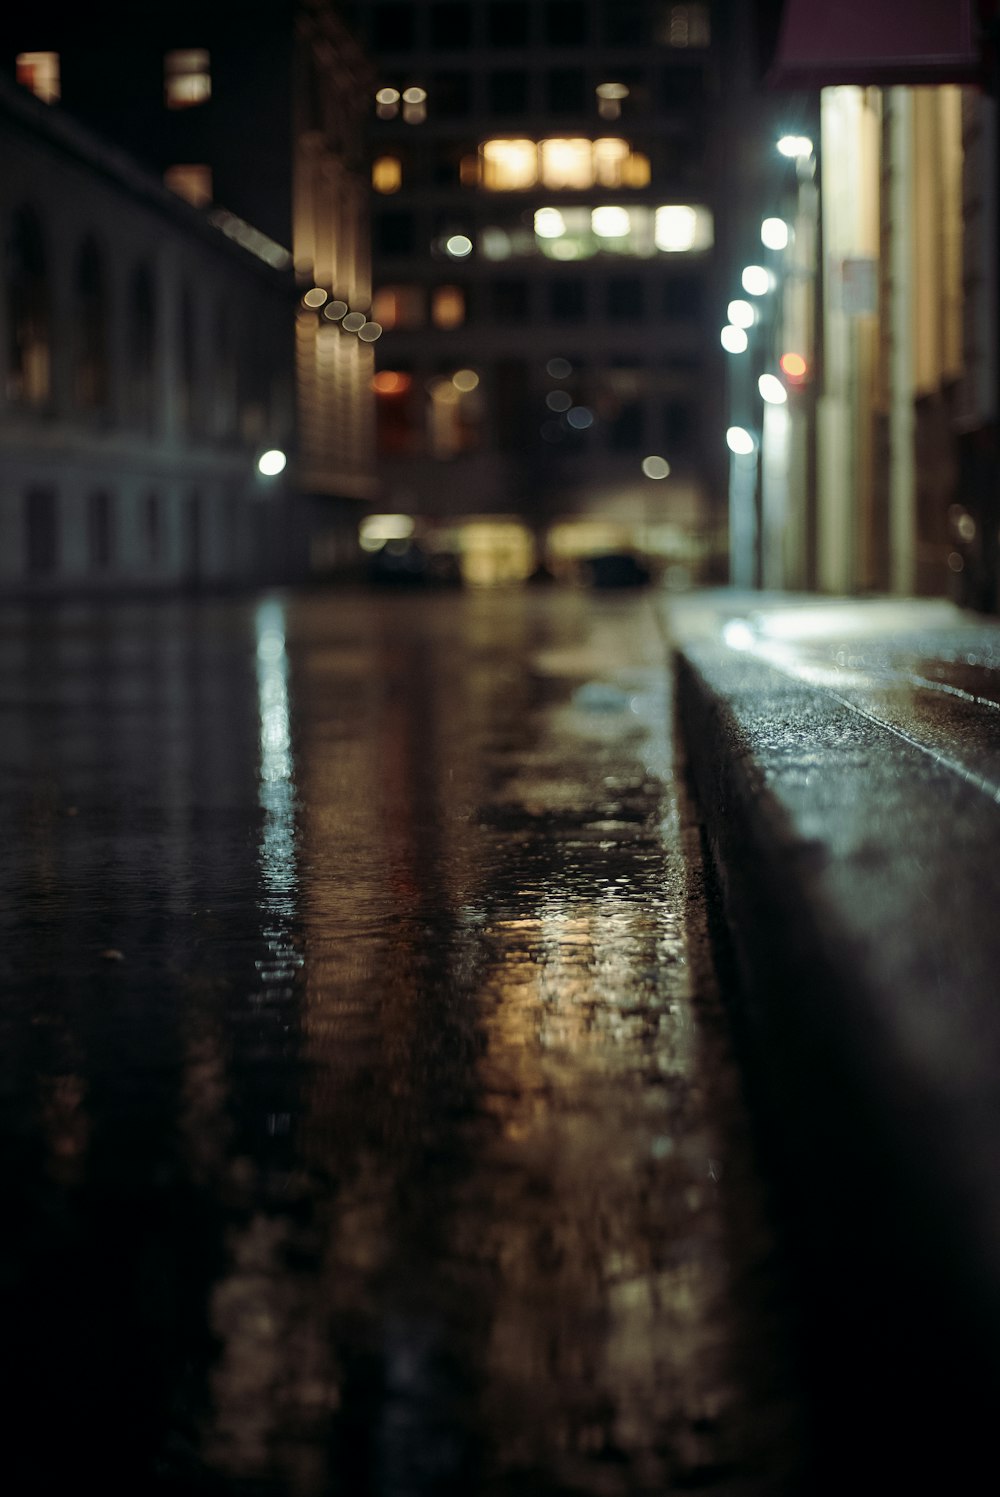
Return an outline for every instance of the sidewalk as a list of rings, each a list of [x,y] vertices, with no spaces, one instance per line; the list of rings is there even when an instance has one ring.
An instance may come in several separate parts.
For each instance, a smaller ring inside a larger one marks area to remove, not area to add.
[[[945,1489],[988,1454],[1000,1379],[1000,625],[941,602],[855,602],[717,592],[663,601],[664,620],[677,661],[679,722],[717,873],[743,992],[738,1016],[750,1091],[779,1172],[778,1206],[788,1230],[806,1339],[823,1392],[827,1440],[846,1477],[866,1447],[879,1451],[881,1481],[908,1475],[912,1489]]]

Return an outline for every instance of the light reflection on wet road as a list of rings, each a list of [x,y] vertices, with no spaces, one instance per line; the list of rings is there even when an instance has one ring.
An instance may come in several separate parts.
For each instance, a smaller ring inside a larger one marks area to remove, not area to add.
[[[2,1270],[12,1304],[6,1358],[19,1383],[7,1406],[17,1491],[42,1490],[80,1470],[100,1470],[103,1491],[299,1494],[657,1494],[694,1489],[744,1496],[793,1492],[796,1446],[773,1270],[708,948],[696,833],[674,775],[664,650],[648,603],[552,591],[424,597],[354,595],[4,613],[0,635],[0,720],[6,838],[0,856],[3,986],[0,1085],[8,1207]]]

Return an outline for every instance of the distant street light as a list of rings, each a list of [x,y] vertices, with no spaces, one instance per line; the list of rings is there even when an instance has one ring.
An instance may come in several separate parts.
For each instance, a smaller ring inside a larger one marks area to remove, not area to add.
[[[790,159],[808,157],[813,153],[813,142],[808,137],[795,135],[784,135],[777,141],[777,150],[784,156]]]
[[[720,339],[723,347],[728,353],[738,354],[746,351],[749,341],[746,331],[741,327],[729,324],[721,330]]]
[[[737,426],[732,426],[727,429],[726,438],[727,445],[732,452],[738,456],[750,456],[755,450],[756,445],[753,435],[743,427]]]
[[[741,282],[743,288],[748,294],[761,297],[771,290],[774,283],[774,279],[770,271],[760,265],[749,265],[742,271]]]
[[[787,390],[780,380],[773,374],[765,373],[758,378],[758,390],[764,401],[772,405],[779,405],[787,403]]]
[[[784,220],[778,217],[769,217],[763,220],[761,227],[761,240],[765,247],[778,251],[785,249],[788,245],[790,236],[789,226]]]
[[[286,467],[287,459],[286,454],[278,449],[271,449],[261,454],[256,465],[261,475],[269,477],[279,475]]]

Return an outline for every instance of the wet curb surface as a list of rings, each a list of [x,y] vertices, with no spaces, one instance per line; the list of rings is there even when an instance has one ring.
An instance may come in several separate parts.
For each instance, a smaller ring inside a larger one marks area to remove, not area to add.
[[[768,1155],[778,1172],[780,1208],[796,1268],[805,1375],[813,1385],[821,1473],[832,1491],[865,1469],[864,1491],[904,1479],[921,1491],[975,1472],[987,1455],[989,1415],[1000,1389],[1000,1103],[996,995],[1000,970],[997,857],[1000,808],[948,768],[835,695],[726,645],[719,629],[685,634],[683,614],[671,618],[680,726],[740,972],[742,994],[736,1016],[751,1096]]]

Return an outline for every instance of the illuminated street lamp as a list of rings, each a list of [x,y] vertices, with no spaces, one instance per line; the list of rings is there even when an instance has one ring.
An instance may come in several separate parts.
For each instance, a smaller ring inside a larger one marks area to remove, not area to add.
[[[773,288],[774,278],[770,271],[760,265],[749,265],[744,268],[741,277],[741,283],[743,288],[749,295],[762,296],[766,294]]]
[[[798,159],[807,158],[813,153],[813,141],[807,137],[799,135],[784,135],[777,141],[777,150],[784,156],[790,159]]]
[[[257,463],[258,472],[263,476],[268,477],[278,476],[285,468],[287,463],[287,455],[281,449],[269,449],[259,456]]]
[[[735,354],[747,351],[749,341],[746,331],[741,327],[729,324],[721,329],[720,340],[723,347],[727,352]]]
[[[770,405],[784,405],[787,401],[787,390],[778,377],[768,372],[760,376],[758,380],[758,390],[763,400]]]

